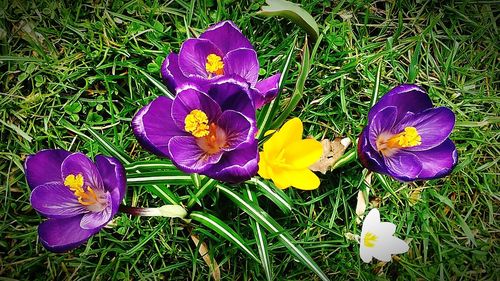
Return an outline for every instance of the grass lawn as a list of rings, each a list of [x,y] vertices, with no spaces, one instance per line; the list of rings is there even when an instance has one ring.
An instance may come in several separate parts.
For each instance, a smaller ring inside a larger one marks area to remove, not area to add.
[[[284,193],[293,200],[293,211],[285,214],[264,196],[259,196],[259,205],[287,230],[332,280],[373,280],[377,279],[420,280],[499,280],[499,156],[499,33],[497,25],[500,7],[496,1],[351,1],[304,1],[300,4],[317,20],[322,38],[304,89],[304,96],[291,115],[302,118],[306,133],[319,139],[343,136],[356,140],[366,122],[372,100],[400,83],[415,83],[426,89],[434,104],[451,108],[456,115],[456,125],[451,137],[458,149],[459,162],[452,174],[442,179],[412,183],[401,183],[386,177],[373,176],[369,184],[364,181],[368,173],[356,160],[321,177],[321,187],[311,192],[288,188]],[[44,249],[38,240],[37,227],[44,219],[30,206],[30,191],[22,171],[25,157],[42,149],[57,148],[83,152],[90,156],[106,152],[87,128],[91,127],[135,160],[158,159],[139,145],[131,131],[130,122],[137,110],[163,93],[146,76],[160,80],[159,67],[169,51],[178,52],[183,40],[197,36],[211,24],[228,19],[233,20],[250,40],[258,54],[262,73],[267,77],[281,70],[290,48],[294,46],[291,66],[279,101],[282,108],[287,104],[297,80],[305,34],[298,26],[283,18],[266,18],[256,15],[264,1],[192,1],[178,0],[169,2],[142,0],[90,1],[83,3],[43,0],[33,1],[5,0],[0,2],[0,195],[0,280],[210,280],[212,274],[189,235],[195,234],[206,243],[209,255],[218,263],[222,280],[266,280],[262,266],[215,232],[195,221],[188,227],[179,219],[135,217],[121,213],[106,227],[82,246],[65,254],[54,254]],[[394,257],[390,263],[363,263],[359,256],[359,244],[350,237],[362,232],[355,213],[358,190],[369,191],[368,209],[379,207],[382,219],[397,224],[396,235],[409,243],[410,252]],[[221,193],[214,189],[191,209],[211,214],[222,220],[248,241],[248,245],[257,252],[256,242],[252,229],[253,220]],[[274,234],[267,233],[268,251],[275,280],[320,280],[309,268],[292,256]],[[165,204],[142,186],[130,186],[125,200],[128,206],[159,206]],[[194,186],[170,186],[185,205],[195,190]]]

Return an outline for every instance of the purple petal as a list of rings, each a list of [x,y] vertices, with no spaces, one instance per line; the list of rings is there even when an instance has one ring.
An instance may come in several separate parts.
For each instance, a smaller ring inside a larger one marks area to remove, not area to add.
[[[64,179],[69,175],[75,175],[82,174],[84,181],[84,186],[86,187],[90,186],[93,190],[99,190],[103,191],[104,188],[101,176],[95,165],[85,154],[81,153],[74,153],[69,156],[63,161],[61,169],[62,177]]]
[[[233,50],[226,54],[224,58],[224,68],[225,74],[236,74],[238,75],[248,82],[251,86],[255,86],[258,79],[259,73],[259,62],[257,57],[257,53],[252,49],[247,49],[243,48]]]
[[[398,151],[393,155],[389,157],[385,157],[384,160],[388,171],[390,175],[398,180],[403,181],[412,181],[416,179],[422,170],[422,162],[413,153],[409,152],[402,151]]]
[[[450,173],[458,162],[458,158],[456,149],[454,143],[449,139],[448,139],[440,145],[436,147],[429,150],[424,151],[414,152],[422,164],[422,170],[418,176],[418,179],[433,179],[443,177]]]
[[[256,108],[259,109],[264,105],[272,101],[277,95],[279,91],[279,82],[281,78],[281,72],[262,80],[257,82],[255,86],[255,91],[252,92],[252,97],[255,103]]]
[[[232,183],[238,183],[249,179],[257,174],[259,157],[257,144],[256,140],[248,146],[231,151],[225,153],[219,162],[203,173],[203,174],[220,181]]]
[[[168,142],[173,136],[184,135],[185,133],[176,126],[171,116],[172,99],[162,96],[156,99],[143,108],[136,114],[132,120],[132,126],[135,136],[143,147],[149,151],[159,156],[171,158],[171,157],[168,151]]]
[[[249,143],[255,140],[255,134],[256,128],[253,128],[252,120],[250,120],[240,113],[232,110],[227,110],[222,114],[217,122],[217,126],[219,126],[226,134],[228,147],[225,151],[233,150],[241,144]]]
[[[373,149],[377,150],[377,139],[381,133],[388,132],[386,133],[391,133],[393,127],[395,123],[397,114],[397,108],[394,106],[389,106],[384,108],[378,112],[374,115],[373,119],[369,119],[369,141]]]
[[[437,146],[445,141],[451,133],[455,123],[455,115],[451,110],[445,107],[440,107],[436,108],[428,109],[422,112],[414,114],[410,113],[401,120],[393,129],[393,133],[400,133],[407,127],[415,127],[418,133],[421,137],[421,144],[417,146],[404,148],[405,150],[412,151],[423,151]]]
[[[175,98],[172,105],[172,111],[171,116],[177,126],[180,130],[184,130],[185,126],[185,119],[187,115],[191,113],[191,111],[196,109],[202,111],[206,114],[208,118],[209,124],[215,122],[219,117],[221,113],[221,109],[219,105],[210,97],[206,94],[192,87],[188,87],[180,90],[178,94]]]
[[[248,84],[236,78],[229,78],[225,77],[212,83],[211,84],[208,93],[209,96],[216,101],[223,111],[229,110],[233,110],[241,113],[252,120],[255,120],[255,108],[252,100],[249,93]]]
[[[384,161],[380,154],[371,146],[368,139],[368,135],[369,127],[366,127],[362,132],[359,137],[358,144],[358,154],[360,161],[364,167],[372,171],[385,174],[388,174]]]
[[[407,112],[411,112],[416,113],[432,107],[432,103],[430,99],[426,93],[423,89],[415,85],[407,84],[403,84],[392,89],[386,94],[373,106],[369,112],[368,116],[368,120],[372,120],[375,115],[376,114],[383,109],[388,106],[396,106],[398,110],[398,114],[396,118],[397,122],[405,116]]]
[[[91,212],[84,214],[82,218],[80,223],[80,227],[84,229],[92,229],[99,228],[103,226],[110,221],[113,215],[112,212],[113,207],[111,195],[108,191],[105,195],[107,197],[108,205],[104,210],[97,212]]]
[[[126,182],[125,171],[123,166],[116,158],[99,155],[95,156],[95,162],[98,170],[101,175],[103,182],[105,190],[110,193],[112,206],[111,212],[111,216],[114,216],[118,210],[120,202],[122,201],[126,193]]]
[[[168,88],[172,93],[176,93],[176,89],[186,83],[191,82],[182,72],[179,67],[178,62],[178,55],[174,53],[170,53],[167,57],[162,64],[161,69],[161,75]]]
[[[54,149],[55,150],[49,149],[51,150],[42,150],[33,155],[29,155],[26,160],[24,164],[25,168],[25,173],[28,184],[31,189],[43,184],[56,181],[61,182],[64,180],[61,177],[61,167],[63,160],[71,154],[70,152],[64,150]]]
[[[80,226],[82,215],[68,218],[58,219],[50,219],[42,223],[38,228],[39,237],[44,247],[53,252],[63,252],[77,247],[83,243],[100,230],[100,228],[90,229],[82,229]]]
[[[74,216],[88,212],[86,208],[78,202],[78,199],[70,189],[59,182],[52,182],[37,186],[32,192],[30,200],[33,208],[43,215],[49,218],[65,218]]]
[[[208,79],[208,74],[206,70],[206,64],[208,55],[213,54],[217,55],[222,58],[224,57],[223,53],[211,42],[205,39],[187,39],[182,45],[179,54],[178,61],[178,65],[183,74],[187,77],[192,78]]]
[[[171,139],[169,143],[169,151],[172,156],[172,160],[175,165],[181,170],[187,173],[199,173],[209,168],[212,164],[217,163],[220,159],[223,151],[213,154],[208,154],[203,151],[196,142],[196,138],[192,136],[178,136]]]
[[[225,54],[235,49],[246,48],[253,49],[253,48],[250,42],[242,33],[235,24],[231,21],[223,21],[209,27],[205,32],[200,35],[200,38],[207,39],[213,43]]]

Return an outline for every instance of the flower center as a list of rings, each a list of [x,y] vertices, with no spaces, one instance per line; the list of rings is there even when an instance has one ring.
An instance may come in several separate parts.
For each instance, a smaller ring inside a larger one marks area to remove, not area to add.
[[[84,185],[84,179],[82,174],[73,175],[75,174],[71,174],[66,177],[64,181],[64,185],[68,187],[74,194],[78,199],[79,203],[87,207],[88,210],[95,212],[103,210],[107,205],[107,201],[105,197],[99,196],[89,185],[85,190]]]
[[[209,77],[214,74],[217,76],[218,75],[223,75],[224,73],[224,64],[221,57],[215,54],[209,54],[206,59],[206,70],[209,75]]]
[[[382,134],[378,137],[376,142],[378,151],[379,151],[386,156],[390,156],[396,151],[401,148],[412,147],[417,146],[421,144],[421,137],[418,132],[416,128],[410,126],[404,128],[404,131],[398,134],[390,136],[387,134]]]
[[[206,136],[202,137],[196,139],[197,144],[202,150],[208,154],[214,154],[218,152],[223,148],[227,146],[227,136],[225,132],[219,127],[215,123],[211,123],[209,127],[209,132]]]
[[[194,136],[198,138],[203,137],[209,135],[210,130],[209,132],[208,117],[203,111],[196,109],[194,110],[193,110],[186,116],[185,121],[185,130],[190,133]]]
[[[365,235],[364,240],[363,242],[366,247],[370,247],[371,248],[375,246],[375,243],[378,239],[378,237],[374,234],[370,232],[367,232]]]

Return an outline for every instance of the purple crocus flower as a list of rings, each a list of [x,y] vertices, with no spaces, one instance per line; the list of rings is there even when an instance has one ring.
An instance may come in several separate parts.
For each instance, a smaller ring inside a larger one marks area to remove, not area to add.
[[[83,243],[108,223],[118,210],[120,202],[124,197],[126,189],[126,182],[124,168],[115,158],[99,155],[95,157],[95,163],[82,153],[73,153],[63,150],[43,150],[28,157],[25,162],[25,173],[28,184],[32,190],[31,195],[31,204],[33,208],[49,219],[39,225],[38,233],[43,246],[52,252],[63,252],[75,248]]]
[[[426,92],[416,85],[401,85],[394,88],[381,98],[379,102],[372,107],[368,114],[368,123],[360,135],[358,145],[358,154],[363,165],[367,168],[379,173],[387,174],[401,181],[408,181],[430,179],[442,177],[450,173],[458,160],[455,144],[448,138],[455,124],[455,115],[451,110],[445,107],[433,107],[432,103]]]
[[[143,108],[133,117],[132,124],[134,133],[139,141],[146,149],[159,156],[170,158],[175,165],[181,170],[188,173],[200,173],[221,181],[235,183],[247,180],[257,173],[258,167],[258,151],[256,138],[255,111],[249,92],[248,84],[240,80],[226,77],[211,83],[206,91],[200,89],[196,86],[187,84],[178,89],[178,93],[173,100],[163,96],[159,97]]]
[[[250,85],[250,93],[257,109],[269,102],[276,97],[279,89],[278,83],[282,74],[278,73],[266,79],[258,81],[259,71],[259,62],[255,51],[249,41],[232,21],[224,21],[211,26],[197,38],[192,38],[185,41],[182,45],[179,54],[170,53],[164,61],[161,70],[162,76],[169,89],[173,92],[177,92],[182,88],[185,83],[196,84],[200,89],[204,89],[210,82],[215,81],[225,76],[233,77],[236,76],[240,77]]]

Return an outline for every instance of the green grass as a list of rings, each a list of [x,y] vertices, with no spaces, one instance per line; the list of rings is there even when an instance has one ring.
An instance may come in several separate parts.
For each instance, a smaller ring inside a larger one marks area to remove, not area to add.
[[[111,224],[83,246],[66,254],[54,254],[45,250],[37,239],[37,226],[43,219],[29,205],[29,190],[23,175],[23,161],[27,155],[46,148],[60,148],[95,155],[104,151],[94,139],[86,139],[74,132],[91,126],[129,154],[134,160],[157,159],[139,147],[131,132],[130,121],[136,111],[161,93],[140,71],[144,70],[156,78],[162,60],[171,51],[177,52],[184,39],[196,36],[210,24],[226,19],[235,21],[257,50],[262,68],[270,75],[279,70],[294,39],[298,38],[295,55],[280,103],[285,106],[297,79],[304,32],[286,20],[255,16],[264,1],[174,1],[168,5],[152,1],[94,1],[89,4],[63,4],[58,1],[4,1],[0,2],[0,126],[1,130],[0,155],[0,276],[24,280],[70,279],[163,280],[206,280],[211,278],[209,270],[189,236],[191,230],[207,243],[210,255],[219,263],[223,280],[265,280],[264,270],[234,245],[199,223],[187,228],[180,219],[140,218],[119,214]],[[312,193],[289,189],[284,192],[293,199],[293,212],[285,214],[262,196],[258,204],[291,233],[331,279],[470,280],[496,280],[500,279],[499,232],[499,85],[499,34],[497,25],[500,6],[493,1],[450,2],[430,1],[396,1],[371,3],[367,1],[302,1],[303,7],[315,17],[323,37],[306,84],[302,101],[293,113],[304,121],[307,134],[330,138],[340,135],[355,139],[364,125],[375,88],[380,96],[399,83],[416,83],[426,88],[435,105],[451,107],[458,118],[452,137],[458,147],[459,163],[453,173],[444,179],[405,184],[390,180],[387,186],[374,177],[370,189],[370,207],[379,207],[384,220],[397,224],[396,234],[410,243],[410,251],[386,264],[361,262],[357,243],[346,238],[346,234],[360,234],[361,226],[356,223],[355,207],[358,189],[365,188],[362,166],[356,161],[322,177],[322,186]],[[211,192],[193,209],[206,212],[224,221],[245,238],[256,253],[251,219],[220,193]],[[275,280],[316,280],[310,270],[294,259],[276,237],[268,234],[269,249]],[[129,187],[126,199],[127,204],[158,207],[162,202],[141,187]],[[185,204],[194,187],[178,187],[173,189]]]

